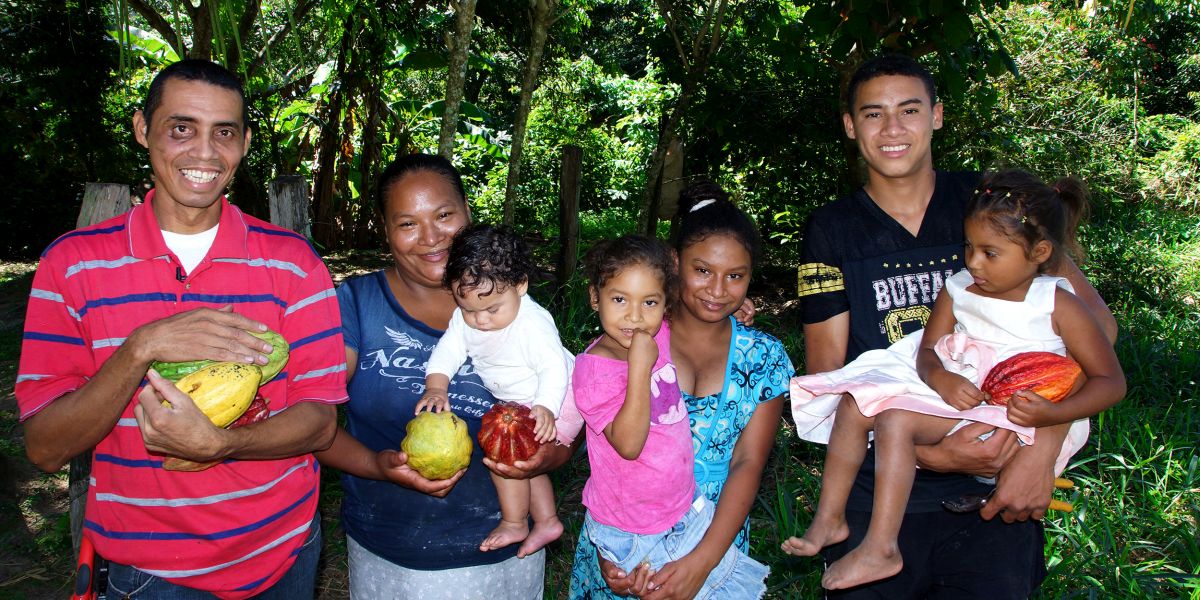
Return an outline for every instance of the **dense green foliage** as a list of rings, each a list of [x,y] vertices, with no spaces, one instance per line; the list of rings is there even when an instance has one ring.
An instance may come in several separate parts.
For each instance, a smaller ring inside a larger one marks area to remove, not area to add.
[[[127,128],[132,115],[116,76],[117,47],[106,39],[105,28],[110,25],[98,0],[45,3],[31,3],[6,0],[0,4],[0,51],[6,58],[0,65],[0,117],[6,125],[0,132],[0,164],[5,165],[6,208],[0,216],[0,227],[7,233],[0,245],[0,256],[36,256],[52,239],[73,228],[84,181],[139,181],[138,156]]]
[[[952,6],[935,2],[892,3],[884,13],[859,5],[788,0],[731,1],[721,42],[678,127],[684,146],[684,180],[708,176],[729,187],[774,243],[776,263],[792,262],[806,212],[856,184],[861,173],[838,120],[841,80],[864,55],[890,49],[924,55],[935,71],[948,109],[947,126],[938,136],[938,163],[942,168],[1025,166],[1048,176],[1070,172],[1085,177],[1105,201],[1152,200],[1194,212],[1199,201],[1200,133],[1196,125],[1200,59],[1194,2],[1176,1],[1143,6],[1006,5],[989,1]],[[282,0],[251,4],[230,0],[204,0],[202,7],[217,7],[210,54],[245,74],[256,140],[231,193],[251,213],[266,216],[266,183],[278,175],[301,174],[312,183],[315,243],[327,249],[376,246],[373,180],[391,155],[436,148],[452,12],[438,5]],[[79,1],[56,7],[6,1],[0,50],[15,58],[3,67],[7,128],[1,148],[24,175],[7,186],[16,201],[4,219],[38,224],[20,229],[0,250],[6,256],[32,256],[69,225],[84,180],[142,182],[149,174],[127,132],[128,119],[155,71],[178,54],[139,13],[119,14],[109,5]],[[561,2],[550,36],[528,127],[515,222],[528,233],[553,241],[557,230],[557,194],[560,148],[572,143],[585,149],[581,208],[636,219],[649,161],[686,78],[681,59],[655,5],[629,0]],[[477,214],[487,220],[500,214],[507,168],[506,157],[529,31],[523,2],[490,2],[479,8],[454,160],[463,167]],[[183,41],[200,30],[169,1],[147,2]]]
[[[731,0],[724,36],[680,123],[685,180],[707,176],[723,184],[757,221],[771,247],[753,292],[772,309],[758,323],[783,339],[801,366],[801,339],[790,301],[803,220],[812,209],[857,184],[860,170],[841,129],[839,98],[844,76],[862,57],[888,49],[917,54],[937,72],[947,124],[935,137],[935,162],[942,169],[1024,167],[1048,178],[1074,173],[1094,191],[1093,215],[1083,232],[1087,271],[1123,326],[1118,351],[1131,383],[1128,400],[1094,421],[1093,441],[1072,465],[1074,514],[1055,514],[1047,521],[1050,574],[1044,597],[1200,597],[1200,471],[1196,341],[1200,336],[1200,5],[1192,0],[1109,4],[905,1],[888,3]],[[252,2],[205,0],[202,5],[220,7],[211,55],[245,74],[256,140],[230,195],[248,211],[266,217],[266,182],[281,174],[303,174],[312,184],[315,243],[323,249],[378,248],[371,183],[390,156],[436,149],[445,85],[445,37],[454,15],[440,3],[266,0],[242,36],[237,18]],[[177,54],[141,16],[116,14],[122,3],[74,0],[62,3],[0,1],[1,113],[9,125],[0,134],[0,156],[10,205],[0,220],[6,232],[0,256],[29,258],[73,225],[84,181],[141,182],[149,177],[144,153],[128,134],[129,119],[155,71]],[[686,72],[656,4],[634,0],[563,1],[550,36],[528,126],[515,224],[539,245],[539,257],[551,265],[557,234],[559,160],[564,144],[583,147],[581,243],[634,229],[651,156],[684,89]],[[529,34],[524,2],[499,0],[479,5],[454,160],[463,170],[477,220],[496,221],[502,213],[509,143]],[[783,598],[818,596],[817,562],[784,558],[777,544],[808,524],[819,483],[820,449],[800,444],[785,430],[780,437],[754,512],[754,552],[772,565],[771,594]],[[567,346],[578,350],[596,331],[577,279],[555,306]],[[577,528],[584,471],[580,457],[575,467],[556,474],[564,515]],[[569,537],[550,549],[548,596],[559,597],[571,556]],[[166,0],[152,5],[186,38],[195,30]]]

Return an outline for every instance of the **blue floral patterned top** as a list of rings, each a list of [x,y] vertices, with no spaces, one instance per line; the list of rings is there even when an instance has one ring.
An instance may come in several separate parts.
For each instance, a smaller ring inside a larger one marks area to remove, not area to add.
[[[695,458],[694,469],[699,491],[716,503],[727,478],[729,465],[737,441],[759,404],[787,394],[789,381],[794,374],[794,368],[780,341],[771,335],[738,323],[731,318],[733,325],[727,361],[724,387],[720,393],[698,398],[685,393],[683,397],[688,407]],[[579,536],[572,573],[570,599],[620,598],[610,592],[599,571],[595,548],[586,536]],[[748,553],[749,523],[748,519],[735,539],[735,546]]]

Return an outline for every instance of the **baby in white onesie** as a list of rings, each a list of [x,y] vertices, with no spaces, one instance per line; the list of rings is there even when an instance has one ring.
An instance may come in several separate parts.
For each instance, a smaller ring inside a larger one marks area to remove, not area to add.
[[[415,411],[428,409],[437,412],[449,409],[448,384],[468,358],[485,386],[497,400],[514,402],[530,407],[535,423],[536,441],[546,443],[556,438],[556,420],[570,384],[573,356],[563,347],[551,315],[526,293],[534,266],[528,247],[509,229],[480,224],[461,231],[452,242],[444,278],[458,306],[426,366],[426,390]],[[557,516],[552,484],[545,474],[526,480],[504,478],[492,473],[501,506],[502,523],[481,542],[480,550],[487,551],[523,541],[517,556],[529,555],[560,536],[564,528]],[[533,517],[533,529],[529,529],[528,517]]]

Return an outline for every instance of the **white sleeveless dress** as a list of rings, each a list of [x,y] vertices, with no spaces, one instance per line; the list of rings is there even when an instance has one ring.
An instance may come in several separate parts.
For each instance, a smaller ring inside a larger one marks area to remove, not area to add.
[[[985,404],[961,411],[949,405],[919,378],[914,364],[923,333],[923,329],[908,335],[886,349],[867,351],[839,370],[795,377],[790,382],[792,412],[800,438],[819,443],[827,443],[841,394],[851,393],[863,415],[874,416],[887,409],[900,409],[970,422],[981,422],[1014,431],[1025,445],[1034,443],[1035,429],[1014,424],[1007,419],[1005,407]],[[1039,276],[1034,280],[1024,300],[1019,302],[988,298],[966,290],[974,281],[968,271],[963,270],[946,280],[944,290],[953,299],[953,312],[957,322],[954,331],[938,341],[935,350],[947,370],[963,376],[979,387],[993,365],[1020,352],[1043,351],[1066,355],[1064,341],[1054,332],[1051,320],[1057,286],[1073,292],[1068,281],[1060,277]],[[1081,419],[1073,424],[1056,463],[1056,473],[1065,469],[1067,460],[1087,442],[1088,419]]]

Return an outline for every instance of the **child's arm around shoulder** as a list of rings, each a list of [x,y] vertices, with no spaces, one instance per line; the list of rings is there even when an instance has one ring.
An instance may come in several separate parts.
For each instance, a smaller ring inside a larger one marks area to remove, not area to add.
[[[1016,424],[1037,427],[1042,427],[1069,422],[1093,416],[1119,402],[1126,394],[1126,382],[1123,370],[1110,343],[1110,339],[1087,305],[1082,300],[1066,290],[1059,288],[1056,292],[1052,322],[1055,330],[1062,338],[1069,354],[1081,367],[1085,381],[1079,389],[1058,403],[1052,403],[1031,392],[1019,392],[1008,404],[1008,417]]]
[[[936,300],[929,319],[926,324],[916,360],[916,368],[919,377],[943,398],[945,402],[956,409],[963,410],[977,406],[988,397],[971,382],[962,376],[946,370],[934,349],[939,340],[946,335],[952,333],[956,320],[953,313],[953,300],[944,288]]]

